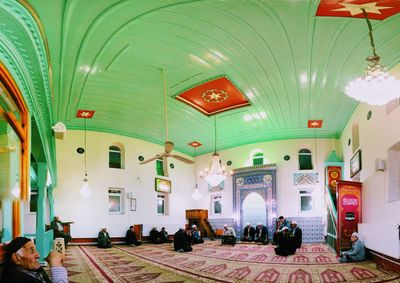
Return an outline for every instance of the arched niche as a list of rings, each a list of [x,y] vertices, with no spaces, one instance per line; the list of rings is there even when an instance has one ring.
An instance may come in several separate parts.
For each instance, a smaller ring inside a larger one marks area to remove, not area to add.
[[[264,167],[250,168],[244,168],[235,170],[233,177],[233,205],[235,228],[238,236],[241,235],[246,222],[245,221],[243,213],[243,204],[245,200],[250,194],[255,193],[261,197],[265,204],[266,223],[262,223],[267,227],[269,236],[270,237],[275,227],[276,211],[276,166],[264,165]]]

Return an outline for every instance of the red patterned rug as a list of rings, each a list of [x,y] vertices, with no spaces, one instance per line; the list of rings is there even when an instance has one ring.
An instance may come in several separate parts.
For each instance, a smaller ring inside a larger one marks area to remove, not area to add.
[[[368,261],[356,264],[339,264],[334,253],[325,244],[306,244],[293,256],[284,257],[276,256],[271,245],[238,244],[234,247],[230,246],[220,246],[218,241],[207,241],[201,245],[195,245],[193,252],[187,253],[174,252],[171,244],[156,245],[146,244],[139,247],[117,246],[111,249],[104,250],[91,246],[70,247],[67,251],[67,260],[70,282],[297,282],[301,283],[314,282],[400,282],[397,275],[378,270],[372,262]],[[85,271],[86,267],[90,271]]]

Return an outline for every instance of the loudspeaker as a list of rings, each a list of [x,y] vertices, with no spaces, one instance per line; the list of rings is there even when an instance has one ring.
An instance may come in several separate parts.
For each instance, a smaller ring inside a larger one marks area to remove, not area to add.
[[[65,124],[61,122],[58,122],[57,124],[52,127],[53,131],[54,131],[54,135],[56,139],[60,139],[62,140],[64,139],[66,134],[66,129],[67,131]]]
[[[127,192],[127,198],[130,199],[135,198],[133,196],[133,192]]]
[[[375,171],[385,171],[386,167],[385,165],[385,161],[383,159],[377,158],[375,161]]]

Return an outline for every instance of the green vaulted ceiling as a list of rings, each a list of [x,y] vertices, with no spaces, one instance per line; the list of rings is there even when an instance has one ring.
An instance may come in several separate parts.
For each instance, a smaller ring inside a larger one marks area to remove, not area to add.
[[[168,100],[169,139],[175,143],[175,149],[193,155],[193,149],[186,144],[197,139],[202,144],[197,153],[205,153],[214,150],[214,120],[173,98],[187,89],[219,76],[227,76],[250,100],[251,106],[217,114],[217,150],[246,144],[270,140],[315,137],[338,138],[358,103],[342,93],[346,85],[352,79],[362,74],[366,64],[365,58],[371,54],[367,25],[364,19],[314,16],[320,1],[314,0],[75,0],[27,0],[41,23],[49,50],[52,75],[54,122],[63,121],[69,129],[84,129],[83,120],[75,118],[78,109],[96,110],[94,118],[87,121],[87,129],[124,135],[163,144],[165,139],[163,104],[163,86],[161,69],[165,70]],[[377,50],[384,64],[391,68],[400,62],[400,13],[381,21],[372,20]],[[308,119],[323,119],[323,129],[307,129]]]

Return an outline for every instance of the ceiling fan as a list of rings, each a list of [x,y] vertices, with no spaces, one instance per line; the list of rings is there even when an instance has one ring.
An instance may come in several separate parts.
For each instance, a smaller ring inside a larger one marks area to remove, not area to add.
[[[168,177],[168,157],[171,157],[181,161],[188,164],[192,164],[195,162],[184,157],[174,154],[171,153],[173,149],[174,145],[174,143],[168,140],[168,121],[167,104],[166,83],[165,74],[163,69],[161,69],[162,74],[163,78],[164,99],[164,103],[165,125],[165,129],[166,135],[165,148],[163,153],[156,154],[155,156],[146,160],[140,162],[140,165],[145,164],[158,159],[162,159],[163,160],[163,164],[164,176]]]

